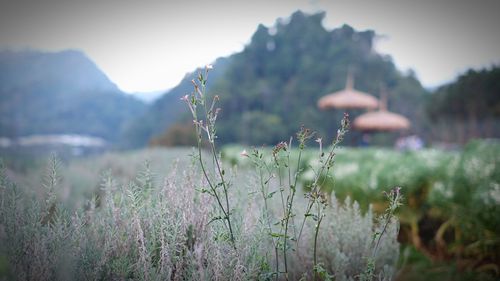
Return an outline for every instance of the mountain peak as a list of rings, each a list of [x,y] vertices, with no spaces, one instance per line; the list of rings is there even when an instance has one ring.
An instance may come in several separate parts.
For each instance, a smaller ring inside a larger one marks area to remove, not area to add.
[[[109,91],[118,92],[118,88],[97,66],[94,62],[87,57],[84,53],[78,50],[68,50],[57,52],[46,52],[31,50],[25,50],[21,51],[0,51],[0,82],[4,89],[13,89],[31,84],[42,88],[46,87],[46,91],[86,91],[90,90]],[[52,86],[58,85],[57,90]]]
[[[95,64],[82,52],[78,50],[69,50],[58,52],[45,52],[28,50],[26,51],[0,51],[0,136],[15,137],[37,134],[83,134],[105,138],[107,140],[116,140],[123,126],[128,119],[142,112],[143,104],[139,101],[121,92]]]

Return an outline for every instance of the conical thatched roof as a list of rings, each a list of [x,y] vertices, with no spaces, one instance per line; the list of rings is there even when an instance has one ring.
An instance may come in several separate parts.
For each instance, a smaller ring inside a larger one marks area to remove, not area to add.
[[[318,107],[323,110],[330,108],[355,109],[376,109],[379,105],[378,99],[371,95],[354,89],[354,84],[353,79],[351,74],[349,72],[347,79],[345,89],[322,97],[318,102]]]
[[[358,130],[375,131],[390,131],[406,129],[410,128],[410,123],[408,119],[401,115],[383,110],[378,111],[370,112],[360,115],[353,122],[353,127]]]
[[[358,130],[373,131],[391,131],[398,130],[409,129],[410,125],[410,121],[405,117],[399,114],[394,113],[387,111],[387,97],[385,91],[382,90],[381,97],[380,107],[378,111],[371,112],[365,113],[361,115],[354,119],[353,123],[353,127]]]

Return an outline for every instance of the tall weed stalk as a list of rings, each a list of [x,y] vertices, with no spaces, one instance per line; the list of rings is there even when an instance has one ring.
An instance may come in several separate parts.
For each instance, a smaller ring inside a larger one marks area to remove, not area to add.
[[[223,221],[228,230],[230,242],[236,251],[236,242],[231,217],[231,211],[228,193],[229,189],[229,183],[225,177],[225,170],[223,169],[220,154],[216,147],[216,121],[220,108],[216,107],[218,96],[214,96],[209,106],[207,103],[207,98],[206,87],[208,80],[209,71],[212,69],[212,65],[206,65],[204,72],[200,71],[196,80],[192,80],[194,90],[191,95],[187,95],[182,98],[188,105],[192,116],[196,131],[197,141],[197,150],[198,152],[197,159],[210,189],[202,188],[201,191],[214,197],[222,214],[221,216],[212,217],[212,221],[220,220]],[[209,147],[209,155],[215,167],[213,172],[208,170],[204,160],[202,150],[205,139],[208,143]]]
[[[373,250],[371,255],[367,259],[367,263],[365,271],[359,276],[359,281],[372,281],[375,277],[376,262],[376,258],[380,245],[383,236],[387,234],[388,227],[394,219],[396,210],[402,205],[403,198],[400,187],[395,187],[389,193],[385,192],[386,197],[389,203],[389,204],[384,213],[379,219],[379,227],[382,227],[374,233],[372,242],[373,246]]]
[[[313,249],[313,275],[315,280],[318,275],[324,278],[329,276],[319,263],[317,258],[318,238],[321,223],[328,205],[327,195],[320,189],[321,181],[328,177],[334,163],[335,150],[343,139],[349,128],[349,116],[345,115],[341,122],[341,126],[327,153],[323,153],[322,142],[320,138],[315,141],[319,143],[320,151],[318,160],[321,165],[315,173],[315,180],[306,187],[310,190],[304,195],[308,201],[300,229],[297,231],[294,221],[297,211],[294,205],[299,179],[304,166],[302,155],[307,143],[315,135],[309,129],[302,127],[297,134],[298,146],[298,153],[296,165],[291,163],[292,139],[288,142],[281,142],[272,148],[272,158],[269,162],[262,152],[255,148],[250,155],[245,151],[241,155],[251,158],[259,176],[260,188],[260,193],[264,202],[264,217],[268,232],[274,247],[275,272],[273,274],[277,280],[281,275],[285,280],[289,280],[289,251],[299,251],[299,245],[306,220],[311,217],[315,222]],[[271,213],[268,202],[278,191],[281,197],[281,216],[278,221],[272,222]],[[277,177],[278,185],[276,190],[271,191],[272,180]],[[280,267],[280,256],[282,260],[282,271]]]

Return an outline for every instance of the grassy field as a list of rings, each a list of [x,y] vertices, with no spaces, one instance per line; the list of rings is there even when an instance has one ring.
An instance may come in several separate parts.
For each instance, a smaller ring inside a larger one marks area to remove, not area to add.
[[[216,219],[219,215],[213,199],[200,191],[206,185],[190,149],[153,149],[121,153],[112,153],[69,162],[52,169],[47,165],[20,173],[7,167],[2,178],[0,237],[0,279],[37,280],[101,279],[112,280],[136,279],[153,280],[247,280],[252,279],[273,280],[284,267],[283,255],[274,253],[281,238],[269,234],[279,229],[281,206],[279,195],[269,199],[266,210],[259,189],[259,176],[250,159],[239,154],[246,147],[233,146],[222,149],[224,164],[230,175],[231,213],[236,223],[236,250],[230,246],[225,225]],[[326,273],[335,276],[335,280],[358,280],[366,270],[368,259],[373,251],[373,238],[381,226],[379,216],[388,205],[383,193],[399,185],[406,200],[397,213],[401,225],[398,236],[398,224],[393,221],[376,256],[376,275],[382,279],[413,280],[492,280],[499,277],[500,229],[500,143],[480,141],[471,143],[461,151],[426,150],[415,152],[402,152],[375,148],[363,149],[341,148],[337,151],[331,177],[325,177],[320,180],[322,190],[332,194],[319,235],[319,259]],[[304,237],[299,242],[286,242],[290,280],[312,279],[314,220],[305,223]],[[305,212],[307,187],[317,171],[317,149],[306,149],[301,159],[294,228]],[[262,149],[264,158],[272,156],[271,149]],[[268,187],[276,192],[279,185],[275,181]],[[296,163],[296,155],[291,154],[291,162]],[[17,182],[16,188],[9,182]],[[266,221],[274,224],[269,228]]]
[[[277,226],[282,215],[278,196],[266,200],[270,207],[265,209],[253,171],[227,168],[231,183],[230,200],[235,239],[234,247],[229,243],[228,234],[213,198],[201,192],[206,183],[193,161],[191,149],[155,149],[106,155],[73,161],[63,165],[53,160],[43,167],[20,174],[8,169],[3,169],[1,182],[0,245],[0,278],[6,280],[255,280],[313,279],[316,271],[318,279],[355,280],[368,271],[368,262],[374,261],[373,273],[379,280],[390,280],[395,273],[399,247],[397,239],[398,222],[394,220],[387,221],[387,225],[370,212],[361,212],[358,204],[347,201],[340,203],[332,197],[330,206],[324,212],[325,218],[320,231],[316,234],[314,220],[306,220],[301,239],[291,238],[297,236],[300,218],[304,218],[307,200],[300,195],[296,200],[289,237],[285,238]],[[386,228],[377,251],[373,242],[377,232],[383,232],[382,227]],[[313,270],[313,257],[318,259],[321,269]],[[320,245],[313,253],[313,241]],[[288,196],[288,190],[282,194]]]

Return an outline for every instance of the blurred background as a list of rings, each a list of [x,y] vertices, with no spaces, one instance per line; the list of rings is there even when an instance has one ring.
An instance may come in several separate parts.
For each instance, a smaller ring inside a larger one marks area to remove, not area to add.
[[[219,96],[218,140],[228,163],[246,167],[239,156],[239,151],[252,146],[271,147],[281,141],[287,141],[303,125],[315,131],[325,145],[331,142],[345,112],[349,114],[352,126],[338,155],[333,181],[325,183],[324,189],[341,197],[353,197],[366,210],[370,204],[377,210],[384,210],[382,191],[401,185],[407,201],[400,212],[401,228],[399,240],[402,244],[399,280],[420,280],[424,277],[436,280],[494,280],[500,276],[500,104],[500,39],[498,35],[500,3],[496,1],[271,1],[181,1],[94,1],[20,0],[0,4],[0,154],[10,177],[21,183],[27,183],[38,177],[51,153],[56,152],[62,160],[66,186],[81,196],[91,197],[99,188],[99,173],[108,168],[126,179],[144,159],[149,159],[160,174],[165,172],[165,163],[189,153],[196,140],[189,111],[180,98],[193,91],[191,80],[209,64],[213,65],[207,87],[209,94]]]

